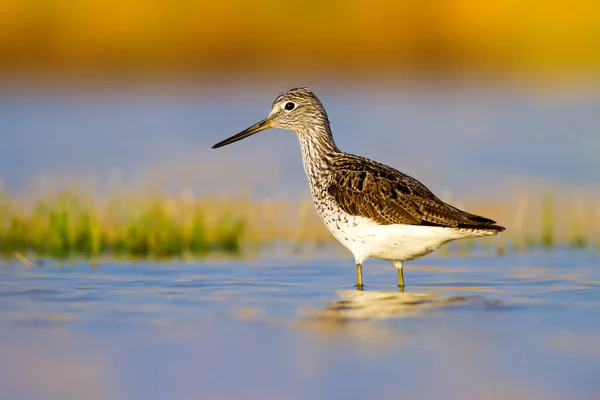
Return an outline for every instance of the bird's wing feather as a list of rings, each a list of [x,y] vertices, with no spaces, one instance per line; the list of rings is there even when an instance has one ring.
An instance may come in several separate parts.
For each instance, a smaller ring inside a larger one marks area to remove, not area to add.
[[[362,160],[348,160],[337,164],[329,180],[327,190],[342,210],[351,215],[367,217],[383,225],[402,224],[499,230],[504,229],[496,225],[492,220],[465,212],[445,203],[436,197],[430,190],[417,180],[390,167],[370,161],[366,162]]]

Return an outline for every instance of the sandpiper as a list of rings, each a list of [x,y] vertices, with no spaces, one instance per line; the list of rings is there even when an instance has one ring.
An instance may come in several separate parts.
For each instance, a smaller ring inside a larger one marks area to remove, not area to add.
[[[489,219],[463,211],[440,200],[425,186],[417,180],[388,166],[363,157],[343,152],[335,145],[327,114],[321,102],[308,88],[302,87],[292,89],[277,96],[267,117],[243,131],[214,145],[213,149],[230,144],[270,128],[278,128],[295,132],[300,142],[304,169],[309,183],[314,204],[317,212],[334,237],[354,255],[356,265],[357,289],[363,290],[362,265],[365,260],[374,258],[392,261],[397,270],[399,288],[404,289],[403,262],[424,256],[452,240],[495,235],[506,229]]]

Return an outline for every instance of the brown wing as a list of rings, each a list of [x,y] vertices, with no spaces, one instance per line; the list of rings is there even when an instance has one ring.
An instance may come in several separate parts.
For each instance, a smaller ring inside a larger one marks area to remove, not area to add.
[[[331,176],[327,190],[341,208],[350,215],[367,217],[382,225],[397,224],[422,225],[480,229],[502,231],[503,227],[495,225],[495,221],[462,211],[438,199],[433,193],[417,180],[394,169],[368,160],[357,160],[353,162],[347,161],[337,167]]]

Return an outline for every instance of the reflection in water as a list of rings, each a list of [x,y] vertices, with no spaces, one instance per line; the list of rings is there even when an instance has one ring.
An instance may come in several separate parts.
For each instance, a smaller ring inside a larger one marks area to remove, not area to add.
[[[496,305],[500,302],[486,300],[479,296],[462,296],[431,293],[399,292],[401,293],[388,292],[348,291],[341,291],[337,293],[340,299],[328,302],[323,310],[314,313],[310,318],[314,319],[345,320],[364,320],[383,319],[407,316],[426,316],[428,311],[464,304],[478,304]]]
[[[300,309],[297,325],[309,331],[317,334],[321,339],[338,340],[342,337],[351,338],[352,346],[356,349],[369,352],[382,349],[402,342],[406,335],[402,330],[392,329],[383,323],[375,324],[374,321],[384,322],[388,320],[407,318],[429,318],[439,316],[441,311],[446,308],[464,305],[489,306],[498,307],[502,302],[495,300],[487,300],[477,295],[448,295],[432,293],[368,291],[349,290],[337,292],[339,299],[326,302],[325,307],[312,309]]]

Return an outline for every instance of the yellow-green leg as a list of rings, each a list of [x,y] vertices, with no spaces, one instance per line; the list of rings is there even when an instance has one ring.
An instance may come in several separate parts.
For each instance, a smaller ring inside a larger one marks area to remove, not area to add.
[[[357,290],[363,290],[362,270],[362,265],[361,263],[357,263],[356,266]]]
[[[398,282],[399,292],[403,293],[405,288],[404,283],[403,272],[402,268],[397,270],[398,274]]]
[[[403,271],[403,262],[401,261],[395,261],[394,264],[397,269],[398,279],[398,285],[402,292],[403,290],[404,292],[404,286],[405,286],[404,282]]]

